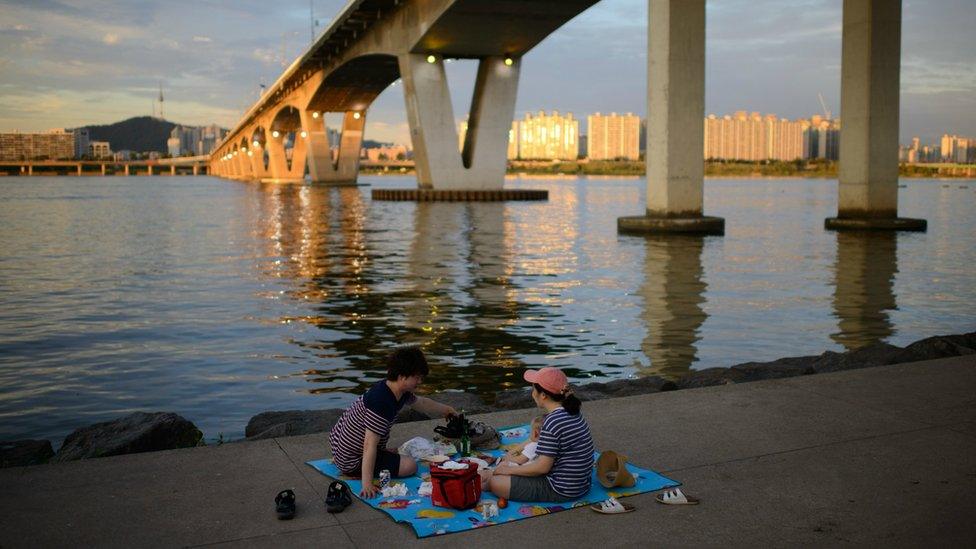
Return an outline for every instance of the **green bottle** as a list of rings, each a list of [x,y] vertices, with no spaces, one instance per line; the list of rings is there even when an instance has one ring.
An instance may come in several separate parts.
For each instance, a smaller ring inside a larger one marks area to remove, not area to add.
[[[462,457],[470,456],[470,442],[467,423],[464,417],[463,410],[460,415],[460,419],[462,427],[461,446],[461,453]]]

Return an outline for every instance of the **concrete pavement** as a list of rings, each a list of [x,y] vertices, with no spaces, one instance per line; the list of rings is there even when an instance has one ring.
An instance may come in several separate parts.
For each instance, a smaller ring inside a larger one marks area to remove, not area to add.
[[[379,544],[489,547],[544,544],[548,546],[745,545],[793,546],[799,544],[972,545],[976,538],[976,359],[971,356],[751,383],[653,394],[584,403],[584,409],[599,449],[616,449],[637,462],[683,482],[687,492],[703,499],[698,507],[665,507],[654,502],[652,493],[628,498],[638,512],[608,517],[581,509],[443,537],[416,540],[411,529],[358,502],[339,515],[327,514],[322,503],[329,480],[303,463],[326,453],[325,434],[106,458],[62,464],[0,470],[0,547],[117,546],[294,546],[365,547]],[[273,496],[286,486],[296,489],[300,510],[293,521],[277,521],[273,512]],[[432,436],[433,421],[396,425],[392,440],[395,444],[413,436]],[[491,413],[480,417],[498,426],[529,421],[534,410]]]

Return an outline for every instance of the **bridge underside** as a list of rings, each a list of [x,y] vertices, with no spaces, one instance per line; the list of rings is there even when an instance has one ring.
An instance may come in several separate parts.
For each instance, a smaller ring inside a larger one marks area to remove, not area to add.
[[[315,182],[355,184],[367,110],[380,92],[401,79],[420,190],[467,191],[499,190],[503,187],[509,131],[513,117],[522,56],[576,15],[593,5],[596,0],[353,0],[304,56],[296,61],[249,112],[212,156],[212,172],[229,177],[301,182],[307,172]],[[645,215],[618,219],[620,231],[724,233],[724,220],[703,215],[703,145],[705,38],[705,0],[649,0],[648,20],[647,195]],[[925,221],[897,218],[897,147],[899,104],[901,0],[843,0],[842,105],[844,114],[838,216],[825,222],[829,229],[924,229]],[[460,151],[444,64],[446,58],[478,59],[479,64],[466,135]],[[327,112],[343,114],[340,140],[330,144],[324,120]]]

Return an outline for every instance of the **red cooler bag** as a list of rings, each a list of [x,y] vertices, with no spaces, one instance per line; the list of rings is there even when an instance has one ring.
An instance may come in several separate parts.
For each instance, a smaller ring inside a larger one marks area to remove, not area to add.
[[[436,464],[431,464],[430,472],[432,487],[431,500],[433,505],[441,507],[447,507],[460,510],[469,509],[475,507],[481,498],[481,479],[478,473],[478,465],[464,460],[459,461],[463,463],[468,463],[468,469],[454,470],[444,469]]]

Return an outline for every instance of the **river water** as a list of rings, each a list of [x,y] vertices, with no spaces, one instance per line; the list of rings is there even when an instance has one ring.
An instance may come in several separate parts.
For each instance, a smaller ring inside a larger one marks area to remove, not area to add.
[[[708,179],[705,187],[706,213],[726,218],[725,237],[643,238],[616,234],[616,217],[643,212],[644,184],[640,178],[510,178],[508,187],[548,189],[547,202],[475,203],[371,202],[370,187],[337,189],[240,183],[206,177],[3,177],[0,186],[0,439],[49,438],[56,443],[75,428],[135,411],[176,411],[199,425],[208,440],[241,438],[247,419],[261,411],[342,407],[384,374],[383,357],[394,345],[422,344],[432,365],[425,390],[471,390],[490,402],[497,391],[518,384],[526,367],[558,366],[579,383],[647,375],[677,376],[694,369],[854,348],[880,341],[903,345],[927,336],[976,330],[976,180],[902,180],[900,215],[928,219],[926,233],[862,234],[825,232],[822,220],[836,213],[836,180]],[[413,177],[361,177],[375,188],[415,186]]]

